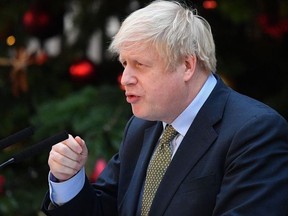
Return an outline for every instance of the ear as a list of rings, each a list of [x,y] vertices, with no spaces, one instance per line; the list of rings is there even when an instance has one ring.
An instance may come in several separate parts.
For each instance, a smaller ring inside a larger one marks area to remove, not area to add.
[[[187,56],[186,58],[185,56],[184,63],[185,69],[184,76],[184,80],[187,81],[191,79],[194,74],[196,70],[197,59],[196,56]]]

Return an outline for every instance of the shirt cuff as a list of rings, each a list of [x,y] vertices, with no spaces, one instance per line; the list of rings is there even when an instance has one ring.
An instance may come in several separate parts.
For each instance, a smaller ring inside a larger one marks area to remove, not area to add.
[[[51,172],[50,171],[48,177],[50,196],[50,200],[51,200],[53,204],[55,204],[59,206],[64,204],[70,201],[71,200],[80,192],[84,185],[85,181],[85,171],[84,166],[77,174],[68,180],[63,182],[59,182],[55,181],[55,177],[53,176]]]

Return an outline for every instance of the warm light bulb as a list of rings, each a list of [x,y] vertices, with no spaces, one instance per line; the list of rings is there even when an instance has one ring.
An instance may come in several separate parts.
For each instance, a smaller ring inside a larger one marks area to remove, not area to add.
[[[13,46],[15,44],[16,40],[16,38],[12,35],[11,35],[7,37],[6,42],[8,46]]]

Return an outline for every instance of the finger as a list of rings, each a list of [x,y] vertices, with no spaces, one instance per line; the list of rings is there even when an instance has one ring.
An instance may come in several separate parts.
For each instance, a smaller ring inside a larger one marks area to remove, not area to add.
[[[81,168],[80,166],[79,160],[81,160],[81,157],[76,157],[76,159],[71,158],[63,155],[60,153],[56,151],[51,151],[50,153],[49,160],[51,160],[58,164],[62,166],[64,166],[71,169],[78,170]]]
[[[57,179],[61,181],[65,181],[69,179],[75,175],[78,171],[75,170],[68,167],[63,166],[58,164],[55,162],[53,162],[53,165],[51,164],[52,162],[50,162],[50,171]]]
[[[51,151],[52,153],[55,152],[59,154],[63,157],[68,158],[71,160],[75,161],[79,161],[80,157],[80,155],[72,150],[69,146],[70,145],[68,145],[64,143],[59,143],[53,146]]]
[[[52,159],[48,161],[50,168],[50,170],[55,177],[59,179],[58,176],[61,175],[65,175],[70,178],[75,175],[78,171],[70,167],[68,167],[58,163]]]
[[[66,145],[73,151],[78,154],[82,154],[81,153],[83,150],[81,146],[73,137],[73,136],[69,134],[69,135],[68,139],[63,142]]]
[[[60,154],[54,151],[51,151],[50,154],[48,161],[48,164],[50,168],[51,173],[58,179],[63,181],[68,179],[75,175],[80,169],[80,165],[79,163],[68,158],[64,157]]]
[[[79,161],[80,165],[84,166],[88,158],[88,150],[84,140],[82,139],[78,136],[74,138],[76,139],[75,140],[78,142],[82,149],[82,151],[80,155],[81,156]]]
[[[82,139],[78,136],[76,136],[75,139],[81,147],[82,149],[81,155],[89,156],[88,155],[88,150],[84,140]]]

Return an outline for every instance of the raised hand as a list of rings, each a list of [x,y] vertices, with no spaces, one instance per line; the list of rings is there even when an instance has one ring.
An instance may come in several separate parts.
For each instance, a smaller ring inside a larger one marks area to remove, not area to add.
[[[50,152],[48,163],[50,168],[50,172],[60,181],[64,181],[69,179],[75,175],[85,164],[87,160],[88,155],[88,151],[85,142],[78,136],[74,137],[70,135],[68,139],[53,146]]]

